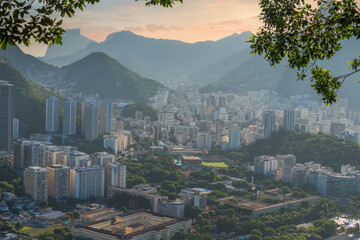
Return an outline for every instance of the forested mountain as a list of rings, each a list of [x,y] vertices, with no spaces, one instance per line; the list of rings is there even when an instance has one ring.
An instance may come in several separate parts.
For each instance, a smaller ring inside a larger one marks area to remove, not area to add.
[[[54,93],[42,86],[32,81],[27,79],[12,66],[9,61],[0,56],[0,79],[7,81],[15,85],[14,94],[14,110],[15,118],[19,119],[22,125],[21,127],[25,136],[27,136],[31,133],[44,132],[45,128],[45,104],[46,100],[49,96],[54,95]]]
[[[110,99],[114,98],[131,100],[135,102],[147,102],[149,98],[155,95],[157,91],[162,85],[154,80],[144,78],[128,69],[122,65],[116,60],[103,53],[96,52],[72,64],[61,68],[60,70],[63,74],[62,81],[65,86],[75,92],[80,92],[90,94],[99,94],[100,97]]]

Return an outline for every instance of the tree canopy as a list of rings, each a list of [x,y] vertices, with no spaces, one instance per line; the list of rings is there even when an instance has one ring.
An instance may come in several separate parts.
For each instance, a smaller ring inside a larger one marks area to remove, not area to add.
[[[62,35],[65,31],[62,27],[63,18],[67,17],[71,18],[75,15],[76,11],[85,9],[87,5],[93,5],[100,2],[100,0],[73,0],[69,1],[65,0],[58,1],[50,0],[0,0],[0,46],[4,51],[9,45],[13,46],[23,44],[28,47],[31,39],[35,40],[37,42],[51,45],[52,44],[62,44]],[[157,5],[165,7],[171,7],[177,2],[181,2],[184,0],[144,0],[146,6]]]
[[[360,58],[349,59],[349,66],[350,72],[346,72],[342,75],[334,76],[329,69],[324,68],[319,65],[320,61],[332,58],[342,48],[341,44],[343,40],[353,38],[360,38],[360,10],[355,0],[314,0],[312,5],[304,0],[260,0],[261,13],[260,18],[263,23],[257,34],[253,35],[250,39],[252,53],[262,55],[272,66],[278,64],[284,59],[288,61],[289,67],[298,70],[298,80],[310,79],[313,87],[322,98],[325,103],[330,104],[336,102],[337,98],[337,92],[341,87],[346,78],[360,71]]]

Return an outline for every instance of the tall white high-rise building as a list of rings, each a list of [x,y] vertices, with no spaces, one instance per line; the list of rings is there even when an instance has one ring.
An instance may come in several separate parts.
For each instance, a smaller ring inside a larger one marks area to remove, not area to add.
[[[14,108],[14,97],[13,93],[14,89],[14,85],[9,83],[6,81],[0,81],[0,152],[5,152],[11,154],[13,150],[13,128]]]
[[[68,197],[70,197],[70,168],[66,166],[60,165],[52,165],[54,166],[47,167],[48,175],[48,196],[50,196],[54,198],[58,201]]]
[[[98,138],[98,108],[94,105],[92,104],[85,107],[85,119],[84,126],[85,136],[85,140],[92,141]]]
[[[295,114],[294,110],[288,109],[290,110],[284,110],[284,127],[285,131],[295,131],[295,122],[294,117],[295,119]]]
[[[113,105],[111,101],[105,101],[100,104],[100,111],[99,116],[100,120],[99,127],[99,131],[104,133],[108,133],[112,132],[113,111]]]
[[[266,139],[270,138],[272,133],[276,131],[275,118],[275,113],[272,111],[266,111],[264,114],[264,135],[265,139]]]
[[[294,155],[290,154],[286,155],[277,156],[281,164],[281,166],[283,170],[282,182],[292,182],[292,169],[296,164],[296,158]]]
[[[236,150],[240,149],[241,143],[240,144],[241,138],[241,133],[240,129],[236,128],[235,128],[231,130],[230,129],[229,136],[229,149],[232,150]]]
[[[13,120],[13,139],[18,139],[19,137],[19,120],[15,118]]]
[[[76,133],[76,105],[77,105],[76,101],[70,99],[65,101],[64,100],[63,106],[64,110],[63,119],[63,134],[68,135],[72,135]]]
[[[29,167],[24,170],[24,181],[25,193],[29,195],[37,202],[42,202],[48,199],[48,172],[46,168],[36,167]]]
[[[212,142],[212,138],[210,134],[206,133],[199,133],[197,137],[197,147],[203,149],[210,150],[211,148]]]
[[[59,99],[54,96],[52,96],[46,99],[46,131],[51,132],[57,132],[59,129]]]
[[[106,191],[105,195],[107,195],[107,193],[109,185],[117,186],[119,187],[126,188],[126,165],[121,164],[117,162],[115,163],[107,164],[106,163],[104,167],[105,169],[105,189]]]
[[[102,198],[104,197],[105,175],[104,170],[105,169],[99,166],[95,166],[90,168],[79,168],[71,169],[70,178],[70,188],[71,196],[78,199],[87,199],[91,197]]]

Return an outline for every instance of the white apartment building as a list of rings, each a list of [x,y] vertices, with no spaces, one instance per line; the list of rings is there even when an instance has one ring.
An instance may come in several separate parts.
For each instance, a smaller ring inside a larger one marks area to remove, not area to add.
[[[103,168],[99,166],[95,166],[90,168],[79,168],[71,169],[70,174],[70,188],[71,196],[78,199],[87,199],[91,197],[102,198],[104,197],[105,173]]]

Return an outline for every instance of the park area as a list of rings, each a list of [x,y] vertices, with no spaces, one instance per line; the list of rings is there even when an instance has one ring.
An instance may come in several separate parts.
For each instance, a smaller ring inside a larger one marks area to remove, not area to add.
[[[34,237],[38,235],[42,234],[46,232],[51,232],[55,229],[61,229],[65,227],[64,225],[60,224],[55,224],[47,227],[41,228],[35,228],[25,227],[20,231],[23,233],[29,234],[32,237]]]

